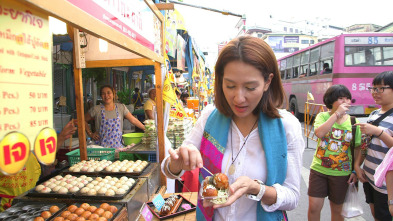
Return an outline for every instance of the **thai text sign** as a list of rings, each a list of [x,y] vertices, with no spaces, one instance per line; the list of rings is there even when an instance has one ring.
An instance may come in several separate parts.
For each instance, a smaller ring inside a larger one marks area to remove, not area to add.
[[[67,1],[94,17],[100,21],[139,43],[160,55],[162,55],[161,48],[161,22],[148,6],[143,0],[82,0],[67,0]]]
[[[34,142],[37,136],[42,129],[47,127],[52,128],[53,124],[52,74],[51,61],[52,36],[49,30],[48,16],[31,9],[20,3],[15,1],[0,1],[0,141],[1,157],[0,161],[4,162],[3,166],[7,167],[10,165],[17,167],[11,170],[7,170],[6,174],[13,174],[20,171],[24,166],[30,151],[34,149]],[[5,172],[4,167],[0,167],[0,171]],[[54,139],[57,140],[56,134]]]

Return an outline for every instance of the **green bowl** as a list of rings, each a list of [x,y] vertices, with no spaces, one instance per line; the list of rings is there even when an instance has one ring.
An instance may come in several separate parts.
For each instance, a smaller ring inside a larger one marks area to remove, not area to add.
[[[136,144],[140,143],[142,139],[142,138],[144,135],[144,133],[127,133],[122,135],[124,142],[125,145],[129,145],[133,143]]]

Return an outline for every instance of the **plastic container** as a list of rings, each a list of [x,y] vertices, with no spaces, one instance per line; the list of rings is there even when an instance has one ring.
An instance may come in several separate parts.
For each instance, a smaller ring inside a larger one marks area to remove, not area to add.
[[[191,97],[187,99],[187,108],[197,110],[199,109],[199,99],[195,97]]]
[[[106,160],[113,161],[115,158],[115,149],[113,148],[87,148],[87,156],[88,160]],[[71,166],[79,162],[80,162],[80,149],[77,149],[65,154],[68,156],[69,163],[70,165]]]
[[[124,134],[122,135],[123,139],[125,145],[129,145],[133,143],[136,144],[140,143],[142,139],[142,138],[144,135],[144,133],[127,133],[129,134]]]

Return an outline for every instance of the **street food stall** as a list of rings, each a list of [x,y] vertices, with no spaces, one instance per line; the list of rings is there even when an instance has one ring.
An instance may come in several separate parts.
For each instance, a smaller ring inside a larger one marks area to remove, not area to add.
[[[2,75],[0,79],[2,100],[0,127],[1,171],[4,177],[18,174],[25,166],[31,151],[43,165],[51,164],[55,161],[57,139],[56,132],[53,128],[52,65],[52,37],[49,31],[48,16],[52,16],[66,22],[74,44],[74,72],[79,148],[79,161],[89,162],[85,131],[82,89],[82,68],[149,65],[154,66],[157,92],[161,92],[162,78],[161,67],[164,62],[163,55],[163,16],[151,1],[118,2],[62,0],[47,1],[39,0],[13,0],[0,3],[1,43],[0,54]],[[61,210],[72,204],[95,203],[97,208],[103,199],[114,205],[119,212],[126,211],[121,217],[127,220],[138,215],[141,206],[160,185],[165,185],[165,179],[160,180],[160,171],[157,163],[150,163],[139,170],[142,172],[134,178],[125,174],[113,174],[112,179],[120,180],[120,175],[126,179],[132,179],[133,186],[126,188],[128,192],[119,195],[123,197],[105,199],[105,197],[96,195],[95,199],[84,196],[80,197],[69,191],[84,188],[75,186],[67,188],[60,185],[63,181],[73,183],[72,179],[81,179],[76,182],[91,182],[111,176],[100,174],[81,175],[62,173],[58,179],[46,184],[59,191],[47,195],[37,190],[46,191],[50,187],[44,186],[45,182],[15,198],[12,206],[29,206],[34,207],[56,206]],[[163,126],[162,93],[157,93],[157,128],[158,146],[163,148]],[[101,40],[108,43],[107,54],[97,53]],[[11,207],[9,211],[3,212],[2,217],[13,217],[15,208]],[[47,211],[42,211],[41,215],[48,216]],[[161,160],[164,153],[160,150],[159,155]],[[82,180],[82,175],[91,181]],[[70,180],[64,181],[67,176]],[[111,211],[112,218],[115,213]],[[29,185],[35,183],[30,181]]]

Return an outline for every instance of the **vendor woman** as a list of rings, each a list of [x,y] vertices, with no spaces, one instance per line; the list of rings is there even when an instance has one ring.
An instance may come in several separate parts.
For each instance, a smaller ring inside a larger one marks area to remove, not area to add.
[[[105,85],[100,88],[100,93],[103,103],[92,108],[85,115],[86,123],[93,119],[95,120],[95,130],[94,134],[86,125],[86,130],[88,135],[95,140],[97,144],[104,147],[117,148],[123,147],[121,141],[122,137],[123,119],[125,118],[131,123],[143,130],[145,129],[144,125],[136,118],[131,114],[124,104],[114,102],[114,89],[109,85]]]

